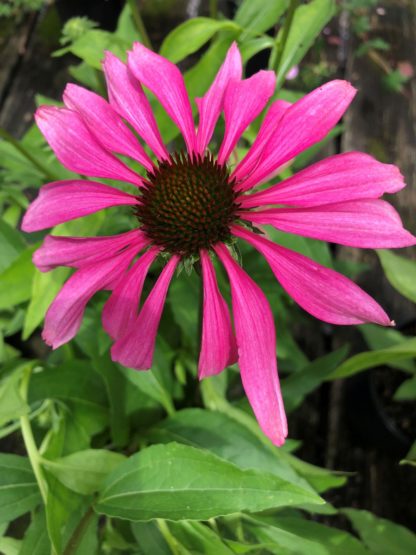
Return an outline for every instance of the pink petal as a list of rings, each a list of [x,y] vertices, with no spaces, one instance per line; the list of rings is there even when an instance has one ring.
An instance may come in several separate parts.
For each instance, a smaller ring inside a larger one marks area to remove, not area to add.
[[[157,331],[165,302],[169,285],[176,267],[180,259],[178,255],[173,255],[164,268],[152,290],[146,300],[133,327],[132,331],[116,341],[111,350],[111,355],[113,360],[122,364],[127,367],[134,368],[139,370],[151,368],[152,363]]]
[[[89,176],[121,180],[140,186],[142,182],[141,178],[118,159],[103,148],[92,135],[79,115],[74,111],[53,106],[43,106],[36,111],[35,118],[39,128],[61,163],[71,171]]]
[[[241,56],[235,41],[230,48],[223,64],[218,72],[214,81],[204,97],[195,99],[199,112],[199,124],[197,136],[197,152],[202,155],[211,140],[214,129],[223,107],[225,90],[230,80],[241,80],[242,68]]]
[[[370,200],[372,199],[331,204],[309,208],[270,209],[253,212],[243,212],[242,217],[256,224],[269,224],[283,231],[317,239],[354,247],[365,248],[396,248],[414,245],[416,242],[416,238],[403,228],[399,215],[391,205],[382,200]]]
[[[134,43],[133,47],[133,51],[128,53],[128,66],[137,79],[156,96],[166,111],[181,131],[185,140],[189,153],[195,152],[196,138],[191,106],[182,75],[177,67],[172,63],[166,59],[148,49],[140,43]]]
[[[242,381],[247,396],[262,430],[276,445],[282,445],[287,435],[287,425],[277,372],[276,353],[276,342],[273,316],[266,298],[259,287],[253,281],[238,265],[232,258],[224,245],[218,244],[213,248],[225,267],[231,284],[232,302],[239,357],[239,363]]]
[[[124,277],[120,279],[103,309],[102,316],[103,326],[105,330],[112,338],[117,339],[125,335],[131,331],[137,318],[139,304],[144,282],[150,267],[160,251],[160,248],[152,248],[140,257]]]
[[[228,159],[231,153],[245,129],[260,113],[263,110],[274,91],[276,78],[274,72],[270,71],[260,71],[248,79],[242,80],[234,80],[229,82],[224,97],[224,108],[225,130],[224,138],[218,156],[218,160],[220,164],[224,164]]]
[[[107,83],[110,103],[113,107],[136,131],[160,160],[167,159],[169,154],[163,142],[149,102],[140,85],[133,76],[125,64],[110,52],[106,51],[105,58],[103,63],[103,67]]]
[[[240,197],[239,201],[244,208],[248,208],[270,204],[282,204],[309,207],[344,201],[377,198],[384,194],[397,192],[405,186],[404,180],[398,168],[394,165],[380,163],[369,155],[358,152],[350,152],[332,156],[314,164],[283,181],[263,191]]]
[[[137,252],[137,248],[130,248],[122,253],[109,259],[81,268],[69,278],[50,306],[45,317],[45,323],[42,336],[46,343],[55,349],[72,339],[76,334],[81,324],[86,304],[97,291],[107,288],[109,283],[124,272]]]
[[[225,368],[237,361],[237,350],[229,313],[228,307],[218,288],[214,268],[208,253],[202,249],[200,253],[201,259],[204,295],[203,300],[203,314],[201,348],[198,369],[199,379],[217,374]]]
[[[101,143],[106,150],[128,156],[136,160],[148,170],[152,170],[153,166],[152,162],[134,135],[122,121],[111,105],[100,96],[82,87],[72,84],[67,84],[63,97],[66,106],[75,111],[81,116],[84,122],[97,141]]]
[[[21,228],[27,232],[38,231],[83,216],[90,214],[109,207],[120,205],[134,205],[138,204],[137,198],[112,187],[95,182],[79,180],[68,180],[49,183],[41,188],[38,196],[28,209],[23,219]]]
[[[260,157],[286,111],[292,104],[283,100],[278,100],[273,102],[267,112],[258,134],[250,149],[246,155],[237,166],[231,177],[232,177],[239,181],[248,176],[257,166]]]
[[[342,275],[318,264],[314,261],[304,256],[275,244],[270,241],[239,226],[233,226],[232,230],[233,234],[252,244],[265,257],[277,279],[290,296],[304,309],[319,319],[334,324],[346,325],[367,323],[371,322],[386,326],[391,325],[390,319],[377,302],[354,283]]]
[[[79,268],[104,260],[109,257],[119,253],[126,248],[134,244],[139,251],[150,243],[147,238],[138,228],[128,232],[113,236],[87,237],[74,237],[54,236],[50,235],[46,236],[42,245],[33,255],[33,262],[41,272],[47,272],[59,266],[65,266]]]
[[[323,139],[336,124],[348,107],[356,93],[356,89],[348,82],[339,80],[334,80],[316,89],[292,105],[281,120],[275,132],[271,137],[263,153],[256,169],[239,186],[239,190],[246,190],[263,181],[278,170],[281,166],[309,147]]]

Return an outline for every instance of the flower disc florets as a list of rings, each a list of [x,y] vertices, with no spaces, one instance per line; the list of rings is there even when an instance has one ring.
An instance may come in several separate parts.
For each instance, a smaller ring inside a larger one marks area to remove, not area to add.
[[[167,160],[160,162],[154,173],[148,173],[148,184],[142,190],[142,194],[139,198],[140,204],[136,210],[136,214],[142,226],[141,228],[153,242],[171,253],[179,254],[186,257],[198,253],[200,249],[209,249],[213,244],[230,240],[230,225],[236,218],[237,205],[235,201],[236,195],[233,187],[234,183],[229,177],[229,171],[225,165],[221,166],[213,158],[211,154],[189,156],[182,153],[173,155]]]

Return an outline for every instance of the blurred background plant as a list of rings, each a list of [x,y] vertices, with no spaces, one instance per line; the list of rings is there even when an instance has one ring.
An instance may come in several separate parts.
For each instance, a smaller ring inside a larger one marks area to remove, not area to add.
[[[262,436],[243,396],[236,367],[199,384],[197,380],[199,277],[184,272],[172,283],[159,334],[153,371],[136,373],[110,361],[109,340],[100,326],[100,312],[107,295],[99,293],[88,306],[81,331],[71,343],[51,353],[41,340],[40,331],[46,309],[70,272],[64,267],[43,275],[32,266],[31,257],[45,233],[27,235],[18,230],[22,214],[43,183],[73,175],[59,164],[31,119],[35,104],[58,104],[65,82],[75,81],[105,96],[101,61],[107,48],[123,59],[134,40],[142,41],[181,66],[191,98],[204,94],[233,40],[238,40],[248,75],[265,66],[276,70],[278,82],[275,97],[293,101],[334,76],[351,79],[361,91],[347,116],[328,138],[299,157],[280,177],[285,177],[325,155],[360,148],[387,162],[397,163],[410,179],[414,172],[411,113],[413,56],[405,50],[414,37],[414,11],[409,3],[354,0],[337,3],[331,0],[152,1],[60,2],[3,2],[0,83],[0,362],[0,551],[7,555],[86,554],[204,554],[257,553],[320,555],[413,555],[416,551],[416,536],[408,529],[414,521],[415,460],[416,392],[416,263],[408,252],[379,251],[376,256],[270,230],[277,241],[359,281],[386,307],[397,322],[396,330],[369,326],[347,329],[320,324],[301,311],[276,283],[264,260],[241,245],[244,266],[269,297],[277,324],[279,367],[292,436],[283,449],[276,449]],[[70,235],[109,235],[134,226],[130,212],[105,212],[57,226],[52,233]],[[177,129],[151,97],[163,138],[173,146],[178,143]],[[398,194],[400,211],[411,229],[414,198],[411,188]],[[237,153],[240,158],[254,141],[261,117],[246,132]],[[227,292],[227,282],[219,272],[220,288]],[[158,271],[151,273],[145,291],[150,288]],[[393,76],[406,72],[405,81]]]

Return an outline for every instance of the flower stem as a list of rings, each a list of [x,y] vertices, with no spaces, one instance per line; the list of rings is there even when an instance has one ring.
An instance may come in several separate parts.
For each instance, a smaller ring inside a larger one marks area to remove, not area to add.
[[[137,4],[137,0],[127,0],[128,4],[130,8],[135,25],[142,39],[144,45],[149,49],[153,49],[150,39],[148,35],[138,8]]]
[[[171,533],[169,528],[165,520],[161,519],[157,519],[157,525],[163,537],[171,550],[173,555],[181,555],[183,552],[179,543],[176,539]]]
[[[209,0],[209,13],[211,18],[216,19],[218,18],[218,0]]]
[[[81,519],[68,542],[66,547],[62,555],[75,555],[82,539],[87,529],[91,519],[94,514],[92,507],[89,507]]]
[[[48,492],[47,489],[47,483],[43,473],[43,470],[41,466],[39,453],[34,439],[31,427],[30,420],[28,415],[24,415],[20,417],[20,423],[23,439],[28,456],[30,462],[39,488],[43,502],[46,506]],[[24,401],[27,401],[28,388],[32,371],[32,367],[30,364],[25,370],[21,384],[21,394]]]
[[[50,181],[55,181],[59,179],[59,178],[49,171],[50,170],[46,167],[33,156],[30,153],[26,148],[9,133],[4,129],[0,127],[0,137],[7,141],[7,142],[11,144],[35,167]]]
[[[281,35],[277,43],[271,66],[277,72],[281,64],[282,58],[291,27],[293,20],[295,12],[299,4],[299,0],[291,0],[286,16],[284,24],[281,33]]]

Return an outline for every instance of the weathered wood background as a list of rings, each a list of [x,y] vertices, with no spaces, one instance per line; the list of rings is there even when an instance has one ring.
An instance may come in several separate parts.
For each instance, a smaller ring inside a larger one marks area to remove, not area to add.
[[[291,436],[304,441],[300,454],[306,460],[316,464],[353,473],[347,487],[331,492],[328,498],[339,507],[350,506],[366,509],[411,527],[415,527],[416,511],[414,500],[416,472],[413,468],[397,465],[401,455],[383,438],[375,445],[370,436],[361,441],[357,436],[357,422],[351,424],[351,414],[355,415],[359,402],[348,382],[340,382],[323,386],[308,398],[306,402],[290,419]],[[328,47],[326,54],[335,66],[334,76],[348,79],[360,90],[344,121],[345,130],[341,138],[329,146],[330,151],[362,150],[371,153],[383,161],[397,164],[405,176],[409,187],[397,195],[394,201],[409,229],[416,232],[413,215],[416,204],[416,79],[415,75],[401,93],[390,92],[381,86],[381,70],[367,57],[355,57],[355,43],[347,13],[342,13],[330,24],[330,33],[341,38],[335,45]],[[55,98],[59,97],[68,78],[66,67],[72,61],[68,58],[51,58],[50,54],[57,46],[57,39],[45,23],[45,17],[33,15],[15,27],[9,29],[0,41],[0,125],[19,138],[31,122],[35,106],[34,95],[38,93]],[[394,60],[408,61],[416,69],[416,6],[412,0],[393,0],[379,3],[385,8],[385,15],[374,14],[377,36],[384,38],[392,45]],[[354,258],[369,264],[371,269],[362,276],[361,284],[379,300],[405,332],[415,334],[416,308],[394,291],[383,276],[376,256],[369,251],[339,248],[336,256]],[[359,349],[365,348],[356,330],[333,329],[315,324],[306,329],[317,336],[306,338],[305,345],[310,345],[312,355],[322,354],[348,340]],[[155,29],[156,40],[161,29]],[[371,423],[362,421],[362,428]],[[179,2],[183,14],[184,2]]]

